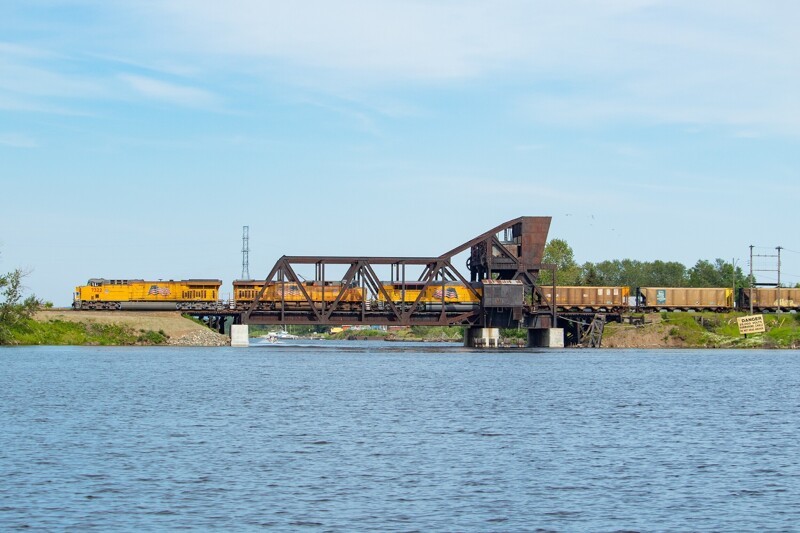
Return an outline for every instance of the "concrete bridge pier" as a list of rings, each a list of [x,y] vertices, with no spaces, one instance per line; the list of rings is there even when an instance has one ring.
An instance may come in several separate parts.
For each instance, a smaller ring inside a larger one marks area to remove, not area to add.
[[[247,325],[233,324],[230,331],[231,335],[231,347],[249,347],[249,326]]]
[[[465,328],[464,341],[464,346],[469,347],[481,348],[484,347],[498,347],[499,343],[500,333],[499,328]]]
[[[535,328],[533,329],[528,329],[527,347],[560,348],[564,348],[564,332],[563,328]]]

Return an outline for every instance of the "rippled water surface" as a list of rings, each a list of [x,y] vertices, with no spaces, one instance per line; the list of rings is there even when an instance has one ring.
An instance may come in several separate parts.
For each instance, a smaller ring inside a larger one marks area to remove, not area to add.
[[[456,347],[351,342],[290,344],[242,348],[152,348],[32,347],[0,349],[0,529],[157,530],[174,528],[447,531],[797,530],[800,518],[800,353],[775,351],[626,351],[472,352]]]

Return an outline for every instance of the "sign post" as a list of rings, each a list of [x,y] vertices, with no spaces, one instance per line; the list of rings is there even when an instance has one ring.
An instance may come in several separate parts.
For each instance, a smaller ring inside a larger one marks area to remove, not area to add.
[[[763,315],[748,315],[750,316],[739,317],[737,318],[738,326],[740,334],[746,335],[752,333],[762,333],[766,331],[764,322]]]

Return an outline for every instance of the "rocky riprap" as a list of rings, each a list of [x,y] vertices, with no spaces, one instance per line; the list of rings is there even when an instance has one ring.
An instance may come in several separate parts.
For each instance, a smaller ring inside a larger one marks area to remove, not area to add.
[[[176,338],[170,338],[166,344],[178,346],[230,346],[230,340],[228,336],[219,334],[209,329],[207,330],[199,330],[188,333]]]

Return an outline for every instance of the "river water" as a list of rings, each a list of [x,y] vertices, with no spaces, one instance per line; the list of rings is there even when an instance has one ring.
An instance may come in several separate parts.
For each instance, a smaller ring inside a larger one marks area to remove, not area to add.
[[[21,347],[0,349],[0,529],[79,530],[249,529],[354,531],[714,531],[797,530],[800,519],[800,353],[787,351],[643,351],[639,350],[473,351],[453,346],[358,342],[298,342],[245,348],[107,347]]]

